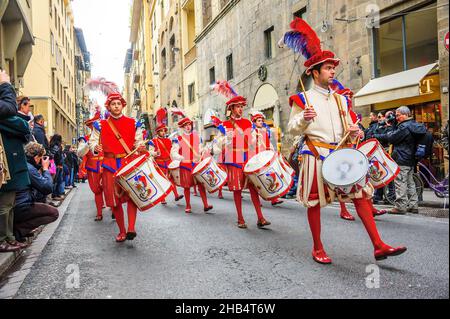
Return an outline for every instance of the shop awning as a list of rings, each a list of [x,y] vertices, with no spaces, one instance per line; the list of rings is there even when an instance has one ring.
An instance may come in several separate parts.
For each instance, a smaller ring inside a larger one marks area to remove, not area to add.
[[[375,104],[390,101],[419,96],[420,94],[421,81],[439,64],[434,63],[425,66],[409,70],[383,77],[377,78],[372,80],[365,86],[354,96],[355,100],[355,106],[359,106]]]

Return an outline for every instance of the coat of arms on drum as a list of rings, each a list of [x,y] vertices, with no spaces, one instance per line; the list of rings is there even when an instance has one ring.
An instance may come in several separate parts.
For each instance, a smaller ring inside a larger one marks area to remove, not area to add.
[[[149,198],[152,194],[152,190],[151,186],[148,182],[146,176],[138,174],[139,175],[135,175],[134,180],[134,187],[137,191],[137,195],[143,200],[145,200]]]
[[[212,187],[215,187],[213,186],[217,185],[218,181],[217,175],[215,174],[213,170],[209,169],[205,174],[205,178],[207,183]]]
[[[279,182],[279,179],[275,171],[271,170],[265,174],[265,183],[267,190],[271,193],[273,193],[277,191],[281,186]]]
[[[370,166],[369,167],[369,175],[374,181],[378,182],[382,180],[384,178],[385,174],[382,170],[382,168],[379,162],[380,161],[372,161]]]

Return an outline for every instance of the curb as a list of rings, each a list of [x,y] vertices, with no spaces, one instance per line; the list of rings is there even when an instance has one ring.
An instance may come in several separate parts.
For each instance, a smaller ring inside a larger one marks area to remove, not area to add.
[[[5,276],[11,268],[12,268],[22,255],[27,256],[31,254],[39,256],[42,251],[55,232],[63,218],[76,192],[72,192],[66,193],[67,197],[61,202],[58,209],[59,213],[59,218],[51,224],[38,227],[34,233],[33,237],[27,239],[28,247],[20,251],[11,253],[0,253],[0,285],[0,299],[4,298],[3,293],[4,288],[8,290],[9,279],[13,274],[8,277]],[[15,289],[14,295],[20,287],[21,283],[19,285],[15,284],[14,291]],[[43,235],[42,241],[40,237],[35,243],[35,241],[41,233]],[[33,258],[34,263],[38,257]],[[31,270],[32,264],[27,271]],[[25,279],[25,276],[22,281]]]

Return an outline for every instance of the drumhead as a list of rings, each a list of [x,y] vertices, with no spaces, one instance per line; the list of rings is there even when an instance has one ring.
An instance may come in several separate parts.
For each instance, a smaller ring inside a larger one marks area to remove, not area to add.
[[[323,177],[325,181],[336,186],[345,186],[352,185],[358,182],[367,174],[369,167],[369,163],[367,158],[361,151],[354,149],[342,149],[331,153],[328,157],[326,157],[323,163],[322,170]]]
[[[181,166],[180,165],[181,162],[177,160],[172,161],[168,166],[168,169],[171,170],[177,169]]]
[[[247,174],[249,174],[257,171],[269,164],[275,158],[276,154],[275,152],[271,151],[264,151],[262,152],[257,154],[251,158],[245,166],[244,171]]]
[[[135,167],[139,166],[146,160],[147,156],[145,154],[138,157],[131,162],[121,168],[116,172],[116,176],[125,175],[127,175],[129,171]]]
[[[203,160],[195,166],[195,167],[192,173],[193,174],[195,175],[196,174],[202,170],[207,166],[209,165],[212,159],[211,157]]]

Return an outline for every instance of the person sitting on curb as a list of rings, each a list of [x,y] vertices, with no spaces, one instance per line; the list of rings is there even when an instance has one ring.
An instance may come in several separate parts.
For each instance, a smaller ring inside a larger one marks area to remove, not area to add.
[[[59,213],[57,209],[47,204],[46,199],[47,195],[51,194],[53,189],[53,181],[49,169],[50,162],[48,156],[45,156],[46,151],[43,145],[35,142],[31,142],[25,146],[25,154],[27,158],[27,164],[29,177],[31,181],[31,185],[27,188],[16,193],[16,204],[14,208],[14,232],[16,239],[20,242],[24,242],[26,237],[30,237],[33,230],[40,226],[49,224],[57,220]]]

